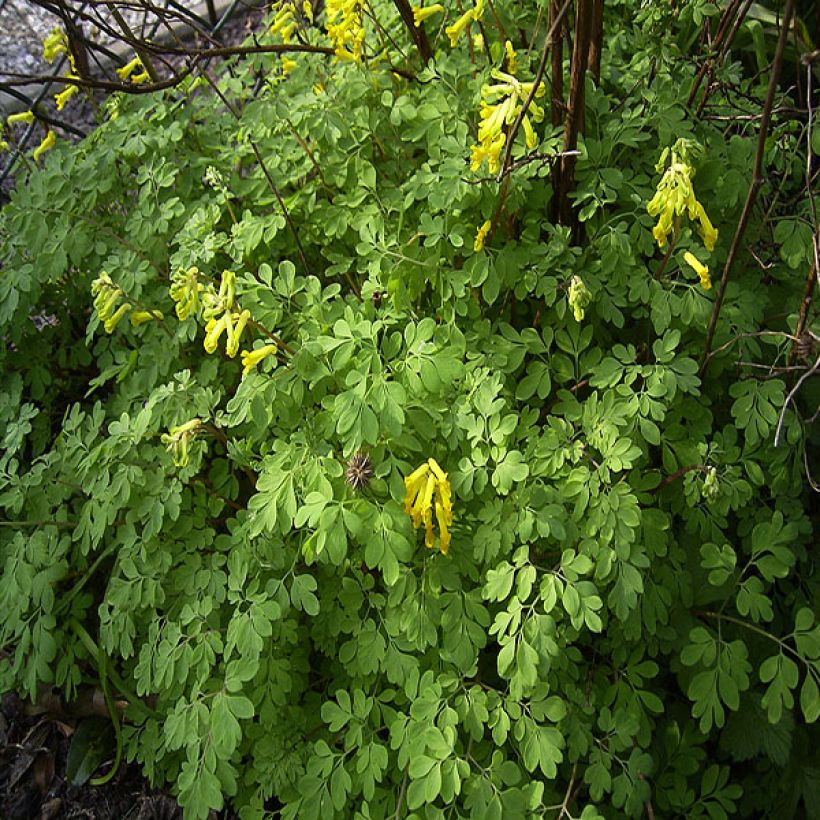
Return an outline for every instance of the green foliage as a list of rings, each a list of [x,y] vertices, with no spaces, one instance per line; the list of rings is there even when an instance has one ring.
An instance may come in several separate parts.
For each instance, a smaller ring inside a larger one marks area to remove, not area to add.
[[[683,106],[696,69],[686,55],[715,5],[608,3],[602,81],[587,86],[587,113],[573,193],[585,239],[547,221],[552,191],[544,162],[523,162],[512,172],[501,217],[482,251],[471,248],[477,230],[499,207],[499,184],[468,170],[480,89],[490,69],[438,39],[436,58],[415,78],[304,53],[285,80],[272,53],[249,56],[217,80],[239,117],[201,80],[164,94],[121,99],[113,116],[78,147],[55,149],[0,213],[0,364],[0,508],[0,686],[34,699],[44,684],[72,698],[106,666],[112,691],[128,703],[122,726],[125,753],[156,783],[170,783],[190,819],[230,802],[245,820],[270,813],[287,818],[468,817],[641,817],[649,803],[663,817],[796,816],[816,810],[820,663],[817,571],[803,470],[818,433],[786,409],[779,448],[773,445],[790,378],[757,379],[787,356],[810,252],[806,218],[790,202],[802,192],[805,143],[776,126],[767,160],[784,170],[760,192],[771,206],[749,229],[764,269],[742,252],[729,285],[709,368],[698,371],[713,300],[682,262],[683,248],[697,245],[687,225],[667,265],[655,249],[646,204],[655,192],[659,153],[681,137],[701,144],[696,190],[719,233],[711,270],[722,269],[745,195],[757,135],[719,119],[698,119]],[[170,276],[195,268],[204,289],[234,270],[237,303],[250,312],[241,347],[276,346],[250,369],[222,351],[203,352],[204,321],[175,317]],[[427,551],[403,508],[404,477],[432,456],[450,474],[454,519],[449,554]],[[132,305],[164,316],[103,331],[90,289],[103,270]],[[538,7],[510,3],[497,9],[508,31],[534,31]],[[729,58],[716,72],[754,101],[766,92]],[[373,470],[358,492],[344,476],[350,459],[361,450]],[[580,322],[567,296],[574,276],[587,288]],[[519,50],[519,76],[532,77],[538,56]],[[554,153],[559,135],[540,125],[540,150]],[[402,37],[395,9],[375,4],[386,25]],[[60,320],[41,329],[31,318],[42,311]],[[184,459],[164,444],[184,435]]]

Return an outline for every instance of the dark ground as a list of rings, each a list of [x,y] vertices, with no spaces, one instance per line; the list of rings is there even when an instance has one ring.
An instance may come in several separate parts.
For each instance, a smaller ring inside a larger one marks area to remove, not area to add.
[[[72,738],[87,718],[68,717],[62,711],[48,710],[25,703],[14,694],[5,694],[0,705],[0,820],[67,820],[72,817],[87,820],[175,820],[182,817],[182,812],[174,798],[150,786],[137,764],[130,764],[123,760],[112,779],[104,785],[94,786],[87,782],[83,786],[72,785],[65,769]],[[76,98],[58,115],[87,135],[95,126],[95,112],[90,102]],[[259,11],[238,14],[222,28],[221,39],[225,44],[240,43],[260,17]],[[18,161],[14,173],[0,183],[0,206],[16,183],[24,184]],[[110,770],[114,749],[95,773],[98,777]],[[211,817],[231,820],[236,815],[226,810]],[[56,129],[60,136],[75,140],[79,138]],[[38,133],[28,151],[41,139]],[[0,171],[5,165],[5,157],[0,157]],[[98,717],[93,719],[105,723],[106,719]]]
[[[10,693],[3,697],[0,713],[0,819],[5,820],[56,820],[60,818],[84,818],[88,820],[176,820],[183,815],[174,799],[150,787],[137,766],[123,764],[109,783],[96,787],[87,783],[82,786],[72,785],[66,775],[66,764],[69,747],[79,721],[42,713]],[[99,770],[104,773],[110,767],[108,761]]]

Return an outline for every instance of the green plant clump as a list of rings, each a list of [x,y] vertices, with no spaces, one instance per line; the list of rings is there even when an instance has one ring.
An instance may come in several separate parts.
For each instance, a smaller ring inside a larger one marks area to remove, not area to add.
[[[230,803],[242,818],[379,818],[818,817],[820,638],[817,550],[812,548],[810,468],[817,379],[791,393],[806,358],[794,358],[793,337],[812,251],[810,204],[805,196],[807,122],[774,117],[765,145],[766,174],[727,288],[710,355],[701,368],[717,287],[749,186],[766,81],[739,51],[715,66],[712,80],[728,91],[699,114],[685,103],[700,63],[689,56],[715,5],[643,3],[606,2],[600,83],[587,75],[584,122],[575,156],[560,158],[564,124],[550,125],[550,92],[534,86],[526,124],[507,142],[536,73],[545,26],[543,3],[499,2],[463,21],[455,4],[424,18],[435,57],[424,66],[394,6],[376,1],[359,31],[333,1],[337,53],[252,54],[162,93],[111,98],[103,125],[79,145],[50,149],[0,213],[0,509],[0,687],[36,699],[51,686],[70,702],[88,685],[104,689],[125,759],[138,761],[152,783],[169,784],[190,819]],[[554,217],[552,173],[572,161],[574,225]],[[327,46],[324,12],[302,36]]]

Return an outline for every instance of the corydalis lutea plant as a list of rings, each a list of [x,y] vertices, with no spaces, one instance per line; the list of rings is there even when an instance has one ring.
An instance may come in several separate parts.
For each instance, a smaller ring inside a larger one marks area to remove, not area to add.
[[[493,66],[467,36],[434,35],[470,10],[451,7],[425,21],[435,59],[412,83],[372,59],[383,46],[369,17],[361,64],[308,53],[283,83],[278,55],[257,55],[218,81],[241,121],[204,84],[151,98],[120,100],[118,116],[72,153],[59,146],[0,216],[2,362],[0,505],[15,527],[0,527],[0,685],[34,699],[43,683],[70,700],[97,682],[102,657],[123,714],[124,751],[158,784],[168,784],[191,818],[230,803],[244,817],[261,817],[274,806],[285,817],[556,817],[563,804],[575,818],[675,817],[798,816],[813,805],[811,749],[817,746],[820,628],[803,463],[817,436],[794,412],[810,406],[802,394],[785,414],[780,448],[772,445],[789,378],[753,379],[788,357],[789,339],[756,333],[781,333],[811,250],[784,204],[799,200],[804,180],[789,173],[760,192],[779,221],[770,229],[762,207],[751,224],[760,237],[784,233],[790,242],[756,248],[770,275],[763,283],[756,262],[740,257],[708,369],[697,374],[712,293],[653,273],[645,260],[657,252],[646,207],[656,194],[655,146],[698,140],[697,200],[722,232],[715,256],[745,194],[755,120],[724,133],[725,120],[687,116],[680,95],[696,69],[678,54],[698,33],[667,6],[606,6],[605,83],[588,85],[587,128],[577,161],[575,196],[584,209],[585,243],[548,221],[551,192],[545,169],[518,139],[503,207],[475,253],[476,231],[499,206],[499,187],[467,170],[481,86],[508,55],[501,35],[484,25]],[[82,336],[96,271],[107,271],[123,302],[177,314],[179,321],[146,322],[136,341],[122,317],[114,333]],[[537,6],[495,7],[507,34],[522,29],[536,45]],[[453,515],[443,545],[430,453],[447,472]],[[786,126],[771,143],[781,167],[803,168],[805,156],[792,156]],[[359,452],[373,468],[365,487],[355,487],[346,472]],[[373,10],[399,44],[412,49],[391,8]],[[230,314],[212,354],[205,351],[206,324]],[[251,313],[234,359],[224,354],[243,310]],[[328,47],[322,15],[302,36]],[[427,467],[409,507],[406,481],[421,464]],[[743,75],[729,54],[714,82]],[[535,76],[525,49],[518,49],[517,77]],[[687,213],[681,214],[681,251],[688,250]],[[59,314],[59,324],[35,325],[42,312]],[[651,90],[640,84],[658,60]]]

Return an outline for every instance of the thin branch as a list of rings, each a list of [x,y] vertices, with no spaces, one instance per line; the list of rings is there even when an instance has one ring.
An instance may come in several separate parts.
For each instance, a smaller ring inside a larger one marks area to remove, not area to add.
[[[306,275],[310,274],[309,268],[299,234],[281,195],[274,181],[254,140],[248,137],[248,142],[271,189],[282,211],[294,239],[299,257]],[[241,114],[223,93],[216,82],[208,75],[207,71],[203,70],[199,73],[208,83],[237,121],[241,121]]]
[[[759,189],[763,182],[762,169],[765,146],[776,91],[781,71],[783,56],[796,0],[787,0],[768,88],[759,134],[752,179],[744,206],[726,261],[708,326],[703,356],[701,362],[700,373],[702,377],[709,359],[709,355],[722,305],[734,262],[742,241]]]
[[[507,146],[501,172],[498,177],[498,182],[508,173],[508,169],[511,159],[515,137],[522,124],[523,120],[527,113],[529,107],[536,95],[537,90],[543,78],[554,33],[556,32],[569,8],[571,0],[566,0],[545,36],[542,51],[541,59],[535,75],[532,87],[520,110],[518,115],[511,128],[507,138]]]
[[[774,446],[778,447],[787,409],[789,405],[805,381],[820,369],[820,357],[819,355],[813,366],[805,371],[786,397],[784,404],[779,417],[775,435]]]

